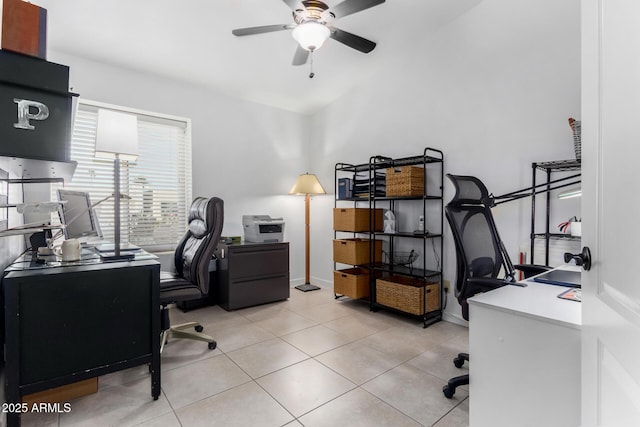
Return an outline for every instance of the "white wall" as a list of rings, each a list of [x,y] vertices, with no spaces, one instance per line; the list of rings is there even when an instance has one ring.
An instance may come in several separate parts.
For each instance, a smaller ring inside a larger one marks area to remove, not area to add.
[[[493,194],[501,194],[531,185],[531,162],[573,158],[573,146],[566,118],[580,116],[579,0],[482,0],[475,8],[436,31],[425,31],[425,36],[395,49],[396,60],[368,72],[356,88],[325,109],[310,117],[227,97],[205,88],[123,69],[56,52],[49,52],[49,60],[71,66],[71,85],[83,98],[192,118],[194,195],[217,195],[225,199],[225,235],[242,234],[241,215],[251,213],[286,217],[286,237],[291,243],[291,278],[297,282],[304,276],[303,198],[285,196],[299,172],[316,172],[327,190],[332,192],[335,162],[367,162],[372,154],[400,157],[420,154],[427,145],[445,151],[445,172],[479,176]],[[333,195],[313,197],[311,204],[311,279],[316,283],[332,286],[332,219]],[[515,202],[493,210],[504,241],[515,260],[519,248],[528,246],[529,204]],[[446,225],[444,277],[454,283],[454,248]],[[455,300],[447,306],[448,315],[460,317]],[[451,197],[451,185],[445,183],[445,201]]]
[[[445,151],[445,173],[474,175],[483,180],[490,192],[498,195],[529,186],[531,181],[531,162],[574,158],[573,145],[567,118],[580,116],[580,0],[485,0],[465,14],[423,40],[416,40],[410,48],[397,51],[395,62],[374,72],[354,90],[313,117],[313,127],[316,138],[312,147],[312,160],[322,182],[332,183],[335,162],[366,163],[371,155],[379,154],[394,157],[419,155],[427,145]],[[330,215],[334,198],[325,197],[316,201],[313,211],[313,275],[330,282],[333,265],[331,257],[332,225]],[[515,262],[521,246],[529,245],[529,203],[512,202],[495,208],[494,214],[503,239]],[[455,253],[449,230],[446,224],[444,278],[455,282]],[[447,315],[459,317],[459,305],[451,297]],[[452,197],[452,186],[447,182],[445,186],[445,202]]]
[[[192,122],[193,196],[219,196],[225,201],[225,223],[223,235],[242,235],[241,215],[246,214],[266,214],[276,217],[284,216],[286,223],[285,237],[291,242],[291,279],[302,280],[304,273],[303,201],[299,198],[287,195],[297,176],[309,169],[304,128],[308,125],[309,117],[266,106],[227,97],[203,87],[124,69],[54,51],[49,53],[48,60],[70,66],[70,85],[82,98],[190,118]]]

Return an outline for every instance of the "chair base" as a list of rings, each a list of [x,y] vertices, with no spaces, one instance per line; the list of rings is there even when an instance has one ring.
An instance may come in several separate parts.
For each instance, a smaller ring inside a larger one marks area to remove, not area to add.
[[[448,399],[453,397],[458,386],[465,385],[469,384],[469,373],[461,376],[455,377],[449,380],[447,385],[443,386],[443,393]]]
[[[453,360],[454,365],[458,368],[462,367],[465,361],[469,361],[469,354],[467,353],[459,353],[457,357]]]
[[[443,387],[443,393],[447,398],[451,398],[454,396],[456,388],[460,386],[469,384],[469,374],[462,375],[452,378],[448,381],[448,384]],[[454,365],[458,368],[462,367],[465,361],[469,361],[469,353],[459,353],[457,357],[453,361]]]
[[[189,322],[173,326],[163,331],[161,337],[161,343],[160,352],[162,353],[165,345],[170,338],[179,338],[192,339],[209,343],[208,347],[211,351],[217,347],[217,343],[212,337],[202,333],[203,328],[198,322]],[[186,329],[190,329],[193,328],[193,331]]]

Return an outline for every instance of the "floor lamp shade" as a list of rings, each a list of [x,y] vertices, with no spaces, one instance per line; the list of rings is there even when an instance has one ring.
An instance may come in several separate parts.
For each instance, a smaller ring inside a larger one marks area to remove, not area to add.
[[[309,229],[310,225],[310,196],[316,194],[326,194],[326,192],[320,183],[316,175],[307,173],[299,176],[289,194],[296,195],[305,195],[305,284],[296,286],[296,289],[306,292],[320,289],[320,288],[310,283],[310,275],[309,271],[310,259],[310,247],[309,243],[310,237]]]
[[[124,260],[133,258],[133,254],[121,254],[120,245],[120,160],[135,161],[138,156],[138,135],[137,116],[104,109],[99,109],[98,116],[95,150],[95,157],[113,159],[114,165],[114,254],[102,255],[103,258],[114,260]]]
[[[326,194],[326,192],[319,181],[316,175],[307,173],[299,176],[289,193],[293,195],[307,195],[322,194]]]

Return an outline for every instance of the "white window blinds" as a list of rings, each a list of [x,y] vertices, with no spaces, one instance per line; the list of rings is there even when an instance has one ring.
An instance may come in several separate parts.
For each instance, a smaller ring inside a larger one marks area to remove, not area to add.
[[[103,108],[136,115],[138,119],[138,159],[133,162],[121,162],[120,176],[122,193],[131,197],[121,199],[121,242],[129,242],[151,250],[164,250],[173,249],[186,230],[187,214],[192,197],[190,120],[80,100],[78,104],[71,146],[71,159],[77,161],[78,165],[71,182],[66,183],[65,188],[89,192],[93,203],[111,195],[114,189],[113,161],[94,157],[98,109]],[[113,197],[95,207],[104,239],[113,241]],[[59,185],[53,187],[54,194]]]

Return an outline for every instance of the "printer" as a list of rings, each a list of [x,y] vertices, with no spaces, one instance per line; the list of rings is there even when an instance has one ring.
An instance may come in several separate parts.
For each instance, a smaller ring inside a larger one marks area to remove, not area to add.
[[[244,232],[244,237],[246,242],[263,243],[269,243],[282,242],[285,224],[283,218],[272,218],[268,215],[243,215],[242,220]]]

